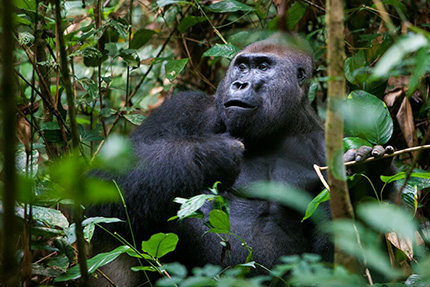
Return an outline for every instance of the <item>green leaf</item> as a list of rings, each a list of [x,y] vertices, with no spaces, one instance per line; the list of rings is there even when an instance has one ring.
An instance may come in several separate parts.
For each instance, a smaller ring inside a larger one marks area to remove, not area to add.
[[[152,30],[145,29],[141,29],[134,33],[133,36],[132,40],[130,44],[130,48],[133,49],[138,49],[145,45],[152,37],[156,32]]]
[[[188,5],[193,3],[189,1],[172,0],[159,0],[157,1],[157,5],[160,9],[161,8],[168,5],[172,4],[183,5]]]
[[[131,270],[135,272],[142,271],[144,271],[157,272],[157,268],[156,270],[153,266],[133,266],[135,267],[131,267]]]
[[[112,43],[106,43],[105,46],[105,51],[109,52],[108,53],[108,56],[115,58],[116,57],[119,55],[117,45],[118,44],[114,43],[110,42]]]
[[[148,241],[142,241],[142,250],[150,255],[155,258],[160,258],[170,252],[175,250],[177,243],[179,239],[177,235],[173,233],[158,233],[152,236]]]
[[[174,202],[181,204],[181,206],[177,213],[177,215],[179,219],[183,219],[187,217],[192,215],[203,206],[206,201],[211,200],[215,198],[215,195],[210,195],[202,194],[193,197],[189,199],[180,198],[178,197],[174,199]]]
[[[233,0],[226,0],[218,2],[212,4],[207,8],[211,11],[217,13],[223,13],[241,11],[247,12],[254,11],[254,8],[237,1]]]
[[[320,203],[326,202],[326,201],[330,200],[330,195],[328,190],[326,189],[325,189],[319,193],[308,205],[306,210],[304,218],[303,217],[302,222],[312,216],[318,207]]]
[[[348,95],[348,99],[345,105],[344,110],[345,124],[344,129],[346,136],[358,137],[362,138],[374,145],[378,144],[383,145],[390,139],[393,132],[393,122],[385,103],[376,97],[364,91],[357,90],[352,92]]]
[[[135,49],[123,49],[125,50],[121,50],[119,56],[123,58],[123,59],[127,64],[129,66],[136,68],[140,66],[140,59]]]
[[[124,118],[134,125],[138,126],[142,124],[145,119],[146,118],[142,115],[138,114],[127,114],[123,115]]]
[[[36,1],[34,0],[14,0],[13,3],[16,8],[26,10],[35,11],[36,9]]]
[[[346,59],[345,62],[344,68],[345,74],[346,79],[351,83],[357,85],[362,82],[363,82],[363,79],[360,79],[357,74],[358,74],[359,69],[366,67],[366,61],[363,50],[360,50],[358,53],[353,56]]]
[[[367,203],[359,205],[357,209],[357,213],[362,220],[377,231],[383,233],[388,233],[394,231],[398,233],[402,238],[407,239],[414,239],[417,228],[416,224],[413,220],[413,215],[406,210],[392,204]]]
[[[209,221],[212,226],[217,229],[226,230],[228,231],[231,230],[230,221],[229,222],[229,217],[224,211],[216,209],[213,209],[209,214]]]
[[[305,13],[308,6],[309,5],[301,1],[298,1],[293,3],[291,7],[287,10],[287,18],[286,16],[287,22],[287,26],[289,31],[294,29],[294,28],[303,17]]]
[[[190,60],[187,58],[183,58],[185,59],[173,60],[168,60],[165,66],[166,73],[166,77],[169,81],[173,81],[180,73],[184,68],[188,62]]]
[[[202,57],[211,57],[209,56],[218,57],[224,57],[230,59],[232,59],[240,50],[239,48],[234,45],[230,43],[226,43],[228,44],[216,44],[211,48],[209,50],[205,51]]]
[[[206,19],[206,18],[202,16],[186,16],[179,24],[177,27],[177,28],[180,33],[184,33],[185,32],[191,27],[197,24],[197,23],[201,23],[207,20]]]
[[[390,183],[398,180],[403,179],[407,177],[407,173],[403,172],[400,172],[392,176],[381,176],[381,180],[386,183]],[[410,177],[416,177],[421,178],[430,179],[430,173],[412,173],[411,172]]]
[[[64,229],[65,228],[69,227],[69,223],[66,217],[62,214],[60,210],[59,210],[37,206],[32,206],[32,215],[34,220],[37,220],[44,223],[45,224],[50,227],[59,227]]]
[[[366,140],[358,137],[346,137],[343,139],[344,151],[346,151],[350,149],[357,149],[362,146],[366,146],[373,147],[373,145]]]
[[[121,246],[109,252],[97,254],[97,255],[87,261],[88,269],[88,273],[94,273],[98,268],[103,266],[111,262],[123,253],[131,248],[127,246]],[[54,279],[54,282],[62,282],[77,279],[81,277],[79,264],[73,267],[65,274],[58,277]]]
[[[389,72],[398,64],[399,64],[404,57],[408,54],[416,51],[421,48],[429,45],[429,40],[424,36],[420,34],[413,34],[409,33],[407,36],[403,37],[391,46],[387,51],[377,63],[373,72],[373,76],[378,77],[385,77],[389,76]]]

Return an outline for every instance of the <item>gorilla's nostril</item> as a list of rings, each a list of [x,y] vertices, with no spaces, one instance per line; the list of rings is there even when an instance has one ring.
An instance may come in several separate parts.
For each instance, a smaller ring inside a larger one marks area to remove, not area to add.
[[[232,84],[232,85],[235,90],[243,90],[247,88],[249,84],[248,82],[243,82],[237,81]]]

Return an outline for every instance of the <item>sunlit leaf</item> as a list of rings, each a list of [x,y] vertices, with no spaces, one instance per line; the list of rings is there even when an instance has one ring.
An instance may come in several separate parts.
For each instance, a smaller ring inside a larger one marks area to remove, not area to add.
[[[389,75],[388,73],[409,53],[414,52],[423,47],[429,45],[429,40],[424,36],[420,34],[412,34],[410,33],[403,37],[391,46],[388,50],[377,63],[373,72],[374,77],[385,77]]]
[[[241,50],[229,42],[228,44],[216,44],[211,48],[204,53],[202,57],[211,57],[209,56],[218,57],[224,57],[230,59],[231,59]]]
[[[127,246],[121,246],[109,252],[97,254],[97,255],[87,261],[88,273],[94,273],[98,268],[103,266],[111,262],[129,249],[131,248]],[[54,279],[54,282],[62,282],[77,279],[81,277],[79,264],[73,267],[65,274],[58,277]]]
[[[343,139],[344,151],[346,151],[350,149],[357,149],[362,146],[367,146],[372,147],[373,145],[366,140],[362,138],[356,137],[346,137],[344,138]]]
[[[173,233],[158,233],[151,236],[151,238],[147,241],[142,241],[142,250],[155,258],[160,258],[170,252],[175,250],[179,239],[177,235]]]
[[[211,11],[217,13],[223,13],[240,11],[249,12],[254,10],[254,8],[240,2],[233,0],[223,0],[225,1],[220,1],[210,5],[208,8]]]

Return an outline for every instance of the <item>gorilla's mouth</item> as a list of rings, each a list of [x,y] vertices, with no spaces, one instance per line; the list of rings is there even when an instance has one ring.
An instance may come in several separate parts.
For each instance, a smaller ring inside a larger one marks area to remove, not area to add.
[[[253,105],[246,102],[244,102],[240,100],[230,100],[224,103],[224,105],[225,108],[235,108],[250,109],[254,109],[257,107]]]

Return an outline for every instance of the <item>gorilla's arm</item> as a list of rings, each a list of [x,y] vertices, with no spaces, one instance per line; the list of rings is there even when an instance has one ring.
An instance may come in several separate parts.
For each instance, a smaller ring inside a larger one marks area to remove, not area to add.
[[[221,188],[227,188],[233,185],[240,170],[240,161],[242,156],[243,144],[226,134],[221,133],[223,128],[216,114],[212,96],[193,92],[187,92],[175,95],[151,114],[140,127],[136,129],[131,138],[134,145],[136,159],[133,169],[126,174],[117,178],[117,182],[125,194],[129,212],[137,221],[143,218],[148,222],[158,222],[163,225],[169,216],[173,216],[179,206],[172,201],[176,197],[189,197],[200,193],[217,181],[221,181]],[[142,226],[142,224],[136,224],[133,226]],[[117,212],[122,212],[119,207]],[[120,213],[116,215],[122,217]],[[154,227],[154,223],[149,224]]]

